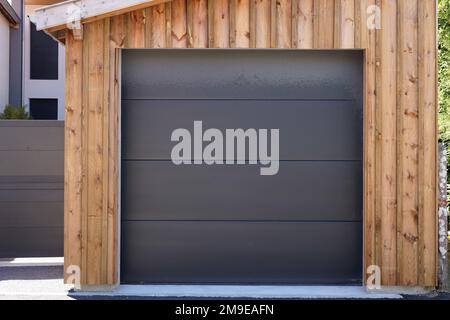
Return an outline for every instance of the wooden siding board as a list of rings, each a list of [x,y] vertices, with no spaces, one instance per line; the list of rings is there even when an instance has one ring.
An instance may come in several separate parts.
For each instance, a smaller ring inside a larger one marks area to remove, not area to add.
[[[379,106],[380,110],[379,119],[376,120],[380,122],[380,148],[376,151],[380,153],[380,171],[376,172],[379,178],[380,192],[377,198],[380,203],[380,255],[379,259],[382,273],[382,281],[383,285],[393,286],[397,284],[397,208],[398,201],[397,196],[397,85],[396,77],[397,55],[397,25],[396,21],[397,11],[397,0],[381,0],[381,8],[383,19],[383,24],[380,33],[379,45],[380,47],[380,76],[379,80],[380,86],[380,102]]]
[[[419,145],[419,203],[419,285],[434,288],[437,284],[437,256],[438,252],[437,227],[437,169],[438,164],[437,155],[438,130],[437,125],[437,53],[437,12],[436,1],[432,0],[419,1],[418,17],[419,65],[418,75],[419,87],[419,134],[420,138]]]
[[[83,49],[83,42],[74,39],[72,32],[68,32],[66,39],[67,52],[66,59],[66,104],[65,137],[65,151],[64,202],[64,255],[65,271],[71,266],[82,266],[82,201],[83,182],[82,153],[83,149],[82,138],[82,99]],[[64,272],[66,280],[70,276]]]
[[[418,4],[416,0],[399,0],[398,5],[398,132],[398,201],[398,247],[399,253],[398,280],[401,285],[408,286],[417,285],[418,254],[417,250],[418,236],[418,146],[418,96],[417,73],[418,64],[417,55],[417,42]]]
[[[88,53],[88,76],[89,80],[88,95],[88,103],[87,107],[89,115],[87,121],[88,128],[87,145],[87,215],[88,232],[87,235],[88,239],[87,244],[88,257],[87,262],[87,284],[95,284],[101,282],[102,237],[103,189],[103,155],[104,151],[103,138],[103,120],[104,104],[103,97],[104,83],[103,36],[105,20],[94,22],[89,30],[87,30],[90,34],[87,39]]]
[[[335,0],[314,0],[314,48],[319,49],[330,49],[334,48],[334,39],[335,17]]]
[[[187,13],[186,0],[174,0],[171,4],[171,23],[172,47],[174,48],[187,48]]]
[[[110,67],[110,18],[105,18],[104,22],[102,39],[103,43],[103,61],[104,65],[103,82],[103,114],[102,125],[103,129],[102,140],[103,151],[102,168],[102,175],[103,179],[102,184],[102,209],[101,222],[102,226],[101,243],[102,254],[101,261],[101,279],[102,283],[108,283],[108,278],[107,274],[108,266],[108,230],[109,226],[108,211],[108,206],[109,196],[108,187],[110,183],[109,166],[110,163],[108,150],[109,148],[109,133],[110,129],[109,112],[110,103],[109,99]],[[143,33],[142,31],[141,37],[143,42]]]
[[[355,47],[355,0],[335,0],[335,48],[350,49]]]
[[[161,4],[151,8],[150,11],[151,29],[146,31],[150,31],[151,37],[151,41],[150,48],[165,48],[167,43],[166,36],[166,17],[165,19],[166,12],[166,8],[165,4]]]
[[[276,48],[292,48],[292,0],[280,0],[276,2]]]
[[[214,0],[213,5],[213,40],[214,38],[213,47],[216,48],[229,48],[230,44],[229,40],[231,39],[229,35],[230,31],[229,14],[229,0]]]
[[[197,48],[208,48],[208,0],[192,0],[192,15],[191,20],[192,18],[192,46],[190,47]]]
[[[271,36],[271,0],[255,0],[255,48],[270,48]]]
[[[365,232],[364,236],[365,242],[365,271],[371,266],[376,265],[375,256],[376,258],[375,227],[376,222],[375,217],[376,181],[376,165],[375,161],[376,157],[376,52],[375,48],[376,36],[375,30],[367,29],[367,7],[375,4],[375,0],[362,0],[355,2],[355,34],[359,35],[355,40],[355,46],[358,48],[365,48],[365,92],[364,103],[365,107],[364,120],[364,139],[365,143],[364,160],[364,165],[365,169],[364,176],[364,214]]]
[[[297,39],[297,48],[302,49],[309,49],[313,48],[314,44],[314,0],[298,0],[296,9],[297,23],[296,29]]]
[[[235,17],[233,26],[234,30],[235,38],[235,48],[249,48],[250,46],[250,0],[234,0],[233,15]]]
[[[145,48],[145,10],[139,10],[135,11],[129,13],[127,17],[128,28],[127,47],[134,48]],[[104,19],[104,21],[108,21],[108,19]]]

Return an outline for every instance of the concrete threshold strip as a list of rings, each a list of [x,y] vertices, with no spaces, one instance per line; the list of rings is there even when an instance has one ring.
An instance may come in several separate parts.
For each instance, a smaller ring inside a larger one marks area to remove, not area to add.
[[[352,286],[241,286],[219,285],[120,285],[113,291],[108,292],[92,291],[74,292],[69,295],[76,299],[76,297],[116,297],[114,298],[127,297],[158,298],[205,298],[238,299],[246,298],[253,299],[402,299],[401,294],[394,292],[368,292],[364,287]],[[100,290],[101,288],[90,287],[91,290]]]
[[[0,267],[43,267],[60,266],[64,266],[64,257],[53,257],[51,258],[18,258],[4,259],[0,259]]]

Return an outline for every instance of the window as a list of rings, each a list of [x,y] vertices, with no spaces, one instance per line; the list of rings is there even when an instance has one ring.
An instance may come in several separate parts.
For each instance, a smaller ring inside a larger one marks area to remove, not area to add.
[[[33,120],[58,120],[58,99],[30,99],[30,114]]]
[[[58,80],[58,43],[42,31],[37,31],[36,26],[32,23],[30,23],[30,78],[33,80]]]

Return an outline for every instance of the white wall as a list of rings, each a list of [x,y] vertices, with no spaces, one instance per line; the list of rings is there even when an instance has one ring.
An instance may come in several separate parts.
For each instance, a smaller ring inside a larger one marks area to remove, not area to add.
[[[25,8],[26,15],[24,25],[24,104],[29,106],[29,99],[58,99],[58,120],[64,120],[65,110],[65,47],[59,42],[58,63],[58,80],[34,80],[30,79],[30,23],[29,16],[33,14],[33,10],[42,6],[37,6],[27,5]]]
[[[10,27],[9,23],[4,16],[0,13],[0,112],[2,112],[4,108],[9,102],[9,66],[10,44]]]

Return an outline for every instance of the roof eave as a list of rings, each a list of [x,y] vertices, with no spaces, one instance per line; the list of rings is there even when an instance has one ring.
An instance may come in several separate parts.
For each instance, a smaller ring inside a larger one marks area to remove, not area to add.
[[[11,27],[16,28],[19,26],[21,20],[15,11],[9,3],[8,1],[4,0],[0,0],[0,12],[8,21]]]
[[[110,0],[106,1],[90,0],[69,0],[63,2],[36,9],[31,19],[35,24],[37,30],[46,30],[52,32],[64,29],[72,29],[74,25],[77,25],[125,13],[159,4],[171,0]]]

